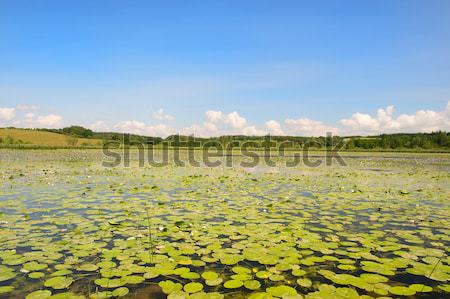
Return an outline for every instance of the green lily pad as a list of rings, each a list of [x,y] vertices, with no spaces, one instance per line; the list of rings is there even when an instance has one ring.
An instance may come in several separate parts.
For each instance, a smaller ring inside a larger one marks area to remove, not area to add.
[[[61,293],[53,295],[48,298],[52,299],[83,299],[87,298],[83,295],[78,295],[71,292],[63,292],[65,293]]]
[[[243,286],[243,282],[239,280],[229,280],[225,282],[223,286],[226,288],[230,289],[234,289],[239,288]]]
[[[389,289],[389,292],[395,295],[410,296],[414,295],[416,292],[415,290],[408,287],[400,286],[394,286]]]
[[[122,297],[128,294],[129,293],[129,289],[125,287],[122,287],[118,288],[112,291],[112,295],[115,297]]]
[[[433,290],[433,288],[429,286],[421,284],[412,284],[407,287],[417,292],[432,292]]]
[[[186,284],[183,289],[188,293],[196,293],[202,290],[203,289],[203,285],[200,283],[196,282],[193,282]]]
[[[57,290],[62,289],[68,288],[72,283],[74,278],[62,276],[57,276],[59,277],[54,277],[49,279],[44,282],[44,286],[49,287],[50,287]]]
[[[203,272],[201,276],[202,276],[203,279],[208,280],[213,280],[218,278],[219,277],[217,273],[215,272],[209,271],[205,271],[207,272]]]
[[[217,279],[213,279],[205,280],[205,284],[209,286],[217,286],[221,284],[222,284],[223,280],[222,278],[215,278]]]
[[[29,273],[28,276],[29,278],[33,279],[37,279],[41,278],[45,276],[45,274],[41,272],[31,272],[33,273]]]
[[[296,296],[297,295],[297,291],[293,288],[289,286],[283,285],[280,286],[270,287],[266,289],[266,292],[276,297],[292,296]]]
[[[297,284],[303,287],[308,288],[312,286],[312,281],[310,279],[306,278],[301,278],[296,280]]]
[[[0,294],[3,294],[11,292],[15,289],[14,288],[13,286],[0,286]]]
[[[179,283],[175,283],[169,280],[165,280],[158,283],[158,284],[162,289],[162,291],[166,294],[170,294],[175,291],[179,291],[183,289],[183,285],[182,285]]]
[[[31,293],[26,296],[25,299],[45,299],[49,298],[52,294],[52,292],[47,290],[39,290]]]
[[[296,269],[292,271],[292,275],[295,276],[302,276],[306,274],[306,271],[301,269]]]
[[[244,282],[244,287],[250,290],[256,290],[260,288],[261,287],[261,283],[259,281],[255,280],[248,280]]]
[[[14,271],[14,270],[9,268],[5,268],[1,269],[0,267],[0,282],[6,281],[12,279],[16,277],[17,275]]]
[[[97,265],[91,264],[85,264],[81,265],[76,269],[80,271],[91,272],[97,271],[99,267]]]

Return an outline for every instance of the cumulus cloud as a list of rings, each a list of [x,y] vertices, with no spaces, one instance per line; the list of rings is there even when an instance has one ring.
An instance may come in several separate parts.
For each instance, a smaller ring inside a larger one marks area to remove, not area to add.
[[[177,130],[174,128],[165,124],[159,124],[155,125],[149,126],[145,129],[148,133],[148,135],[153,136],[165,137],[169,135],[172,135],[177,133]]]
[[[39,125],[45,127],[55,127],[60,125],[62,121],[62,117],[60,115],[50,114],[49,115],[39,116],[37,117],[36,122]]]
[[[258,129],[254,126],[248,126],[246,127],[245,127],[240,130],[240,134],[244,135],[253,136],[259,136],[266,135],[267,133],[267,131],[259,129]]]
[[[145,123],[133,120],[129,120],[131,121],[122,121],[115,125],[113,129],[117,130],[121,132],[127,133],[144,134],[145,132],[146,127]]]
[[[343,133],[347,135],[367,135],[384,133],[413,132],[429,132],[441,130],[450,131],[450,100],[443,111],[423,110],[419,110],[414,114],[402,114],[397,117],[394,116],[394,106],[389,106],[384,109],[378,109],[375,116],[358,112],[353,114],[350,118],[343,119],[339,122],[343,127]]]
[[[33,112],[19,113],[19,115],[15,115],[15,108],[8,108],[8,110],[4,111],[0,107],[0,120],[2,119],[5,121],[4,124],[13,126],[17,127],[38,128],[36,127],[45,128],[55,128],[60,126],[62,122],[62,116],[54,114],[42,115],[37,115]]]
[[[13,119],[15,115],[15,108],[1,108],[0,106],[0,120],[8,121]]]
[[[113,127],[114,130],[119,132],[137,134],[141,135],[165,137],[172,134],[176,134],[176,129],[172,127],[165,124],[150,125],[146,125],[145,123],[134,120],[124,121],[120,122]]]
[[[29,112],[25,114],[25,118],[28,119],[33,119],[35,115],[34,113],[30,112]]]
[[[306,118],[300,118],[298,119],[285,119],[285,123],[287,127],[287,131],[289,135],[308,136],[325,136],[329,132],[333,134],[333,135],[337,135],[339,131],[338,128],[324,124],[323,122]]]
[[[87,127],[95,131],[112,131],[164,137],[174,134],[193,135],[201,137],[207,137],[225,135],[250,135],[259,136],[268,134],[275,135],[310,136],[324,136],[328,131],[335,135],[373,135],[382,133],[419,132],[428,132],[441,130],[450,131],[450,100],[442,111],[426,110],[419,110],[412,114],[403,114],[395,115],[395,110],[393,105],[378,109],[371,114],[364,112],[354,112],[350,117],[342,118],[335,124],[328,124],[321,121],[307,118],[288,118],[284,120],[276,120],[272,119],[265,122],[264,126],[260,127],[250,122],[236,111],[227,113],[219,110],[207,110],[202,121],[183,127],[174,127],[164,123],[168,120],[174,120],[173,116],[166,114],[162,108],[152,115],[159,122],[155,124],[149,124],[136,120],[121,121],[109,127],[104,121],[99,120]],[[62,117],[56,114],[42,115],[37,114],[33,109],[19,106],[15,108],[0,108],[0,120],[2,125],[12,125],[22,127],[60,127],[62,122]]]
[[[110,131],[110,129],[108,125],[107,125],[105,121],[100,121],[102,120],[98,121],[97,121],[88,126],[88,128],[96,132],[103,132]]]
[[[267,132],[271,134],[272,135],[286,135],[282,128],[281,129],[281,124],[274,120],[270,120],[266,122],[265,125]]]
[[[153,113],[153,118],[155,118],[157,120],[166,121],[170,120],[174,120],[175,118],[175,117],[166,113],[165,112],[163,108],[160,108],[157,112]]]
[[[259,129],[253,125],[248,125],[247,119],[241,116],[238,112],[234,111],[227,114],[220,111],[213,110],[209,110],[205,112],[206,122],[201,126],[195,125],[196,131],[201,131],[203,136],[231,135],[263,135],[268,134],[266,130]]]
[[[208,121],[209,122],[214,124],[221,123],[231,125],[232,128],[236,129],[240,129],[245,127],[247,123],[247,120],[239,115],[236,111],[226,114],[220,111],[208,110],[205,114]]]
[[[223,116],[223,113],[221,111],[208,110],[205,114],[208,121],[212,123],[217,123],[222,120]]]

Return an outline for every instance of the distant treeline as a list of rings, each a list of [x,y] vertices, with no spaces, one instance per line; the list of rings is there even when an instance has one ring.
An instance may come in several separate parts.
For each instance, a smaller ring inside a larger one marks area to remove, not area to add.
[[[441,131],[430,133],[411,133],[385,134],[374,136],[354,136],[346,137],[334,136],[330,138],[324,137],[271,136],[252,136],[234,135],[206,138],[201,138],[189,136],[176,135],[172,135],[165,138],[144,136],[133,134],[129,134],[124,138],[122,134],[113,132],[97,132],[78,126],[73,126],[60,129],[40,129],[47,131],[83,138],[101,139],[105,142],[115,141],[127,144],[151,144],[156,145],[164,143],[174,147],[214,147],[232,144],[236,145],[245,143],[247,147],[258,148],[263,148],[283,145],[287,148],[302,148],[306,146],[319,149],[327,147],[333,147],[339,144],[343,144],[343,149],[354,150],[388,150],[392,149],[443,150],[450,150],[450,133]]]
[[[450,150],[450,133],[442,132],[434,132],[431,133],[393,134],[384,134],[377,136],[372,136],[366,137],[360,136],[342,137],[338,136],[326,137],[307,137],[285,136],[245,136],[225,136],[209,138],[197,138],[194,140],[186,136],[173,135],[166,138],[166,140],[171,140],[171,144],[175,146],[196,146],[200,145],[213,146],[228,144],[232,143],[239,144],[245,143],[250,147],[260,148],[278,146],[282,145],[286,148],[300,148],[307,147],[321,149],[328,147],[336,147],[349,150],[359,149],[364,150],[375,150],[406,149],[431,150],[435,149]]]

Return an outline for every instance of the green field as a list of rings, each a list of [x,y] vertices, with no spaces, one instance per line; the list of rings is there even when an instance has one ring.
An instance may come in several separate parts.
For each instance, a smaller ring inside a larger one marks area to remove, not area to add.
[[[16,146],[21,145],[25,147],[30,146],[62,147],[91,146],[101,146],[103,140],[99,139],[92,139],[72,137],[71,136],[55,133],[50,132],[40,131],[29,129],[14,129],[0,128],[0,139],[2,139],[1,144],[12,146]]]
[[[270,167],[262,162],[254,167],[241,167],[243,157],[235,156],[231,167],[177,166],[172,163],[164,167],[138,166],[138,151],[132,151],[130,167],[103,168],[102,162],[105,158],[100,150],[46,150],[24,151],[2,149],[0,153],[0,175],[3,179],[0,189],[0,298],[310,298],[448,298],[450,291],[450,160],[449,154],[365,153],[344,155],[346,166],[334,165],[309,168],[304,165],[285,167],[285,158],[275,158],[276,166]],[[181,159],[187,160],[187,152],[182,152]],[[219,157],[224,162],[228,157]]]

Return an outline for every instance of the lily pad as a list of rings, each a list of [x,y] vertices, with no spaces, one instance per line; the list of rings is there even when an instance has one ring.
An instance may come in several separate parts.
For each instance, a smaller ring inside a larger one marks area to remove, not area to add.
[[[239,280],[229,280],[225,282],[223,286],[226,288],[230,289],[234,289],[239,288],[243,286],[243,282]]]
[[[45,299],[49,298],[52,294],[52,292],[47,290],[37,290],[39,291],[35,291],[29,294],[24,298],[28,299]]]
[[[196,293],[202,290],[203,289],[203,285],[200,283],[196,282],[193,282],[186,284],[183,289],[188,293]]]
[[[62,276],[57,276],[59,277],[54,277],[49,279],[44,282],[44,286],[49,287],[50,287],[57,290],[62,289],[68,288],[72,283],[74,278]]]

